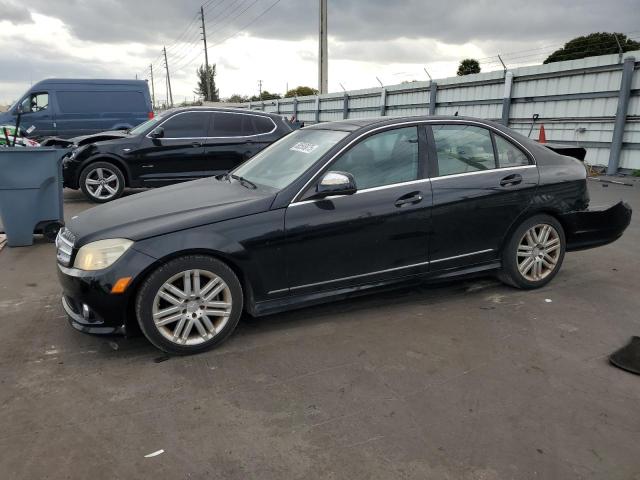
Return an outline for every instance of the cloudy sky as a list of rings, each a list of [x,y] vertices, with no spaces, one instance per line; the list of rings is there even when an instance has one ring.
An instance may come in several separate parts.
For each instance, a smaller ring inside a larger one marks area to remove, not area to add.
[[[434,79],[454,75],[460,58],[471,57],[481,59],[483,72],[500,68],[496,54],[501,53],[509,66],[539,63],[552,51],[574,36],[597,31],[618,31],[640,40],[640,11],[637,0],[476,0],[472,1],[388,0],[329,0],[329,90],[339,92],[341,82],[347,90],[377,86],[376,76],[385,84],[426,79],[425,66]],[[148,0],[144,2],[117,0],[0,0],[0,104],[14,101],[34,82],[48,77],[112,78],[148,78],[150,63],[154,66],[156,94],[161,100],[165,95],[164,69],[160,54],[163,45],[167,46],[175,101],[193,98],[196,67],[204,61],[198,13],[202,0]],[[258,80],[263,80],[263,89],[282,94],[287,86],[306,85],[317,86],[317,38],[318,0],[210,0],[204,2],[210,62],[218,64],[217,84],[223,98],[235,93],[257,95]]]

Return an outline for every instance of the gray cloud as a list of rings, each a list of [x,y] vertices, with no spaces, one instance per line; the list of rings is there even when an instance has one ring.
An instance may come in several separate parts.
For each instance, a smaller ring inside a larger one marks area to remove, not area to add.
[[[0,21],[6,20],[14,24],[23,24],[32,22],[31,14],[27,8],[20,4],[9,0],[0,0]]]

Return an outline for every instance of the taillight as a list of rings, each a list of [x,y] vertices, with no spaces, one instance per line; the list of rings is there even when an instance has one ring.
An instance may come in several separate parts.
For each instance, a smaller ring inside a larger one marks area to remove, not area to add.
[[[151,119],[155,118],[154,117],[154,112],[152,111],[151,110],[148,114],[148,118]]]

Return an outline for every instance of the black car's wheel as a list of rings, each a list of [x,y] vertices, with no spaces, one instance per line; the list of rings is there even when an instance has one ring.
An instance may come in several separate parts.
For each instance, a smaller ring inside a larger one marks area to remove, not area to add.
[[[124,191],[125,183],[124,176],[119,168],[108,162],[97,162],[89,165],[82,171],[79,181],[80,187],[87,198],[92,201],[98,203],[103,203],[114,200],[120,197]]]
[[[563,261],[566,245],[564,232],[560,223],[554,218],[549,215],[541,214],[529,218],[518,227],[507,243],[502,256],[503,268],[500,274],[501,280],[510,285],[524,289],[530,289],[542,287],[552,280],[559,270]]]
[[[212,257],[201,255],[190,255],[171,260],[152,273],[141,286],[136,299],[136,312],[139,324],[144,335],[158,348],[168,353],[181,355],[197,353],[211,348],[225,340],[236,327],[243,309],[243,295],[241,285],[236,275],[226,264]]]

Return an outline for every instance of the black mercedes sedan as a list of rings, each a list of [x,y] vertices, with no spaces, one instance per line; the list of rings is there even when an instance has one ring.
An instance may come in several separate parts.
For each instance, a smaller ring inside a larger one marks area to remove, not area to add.
[[[603,245],[619,238],[630,222],[631,209],[623,202],[606,209],[589,210],[585,167],[580,161],[559,154],[500,125],[491,122],[461,117],[409,117],[389,119],[348,120],[314,125],[291,133],[228,174],[150,191],[91,209],[71,219],[57,238],[57,258],[63,305],[74,328],[89,333],[123,333],[137,324],[149,340],[161,350],[178,355],[199,352],[219,344],[232,333],[243,311],[255,317],[347,297],[402,284],[493,272],[513,287],[528,289],[544,286],[557,274],[566,252]]]
[[[292,131],[290,123],[278,115],[255,111],[202,107],[186,107],[167,111],[130,130],[107,132],[69,140],[78,146],[63,160],[64,187],[81,190],[90,201],[104,203],[119,198],[126,187],[156,187],[220,174],[233,169],[264,148]]]

